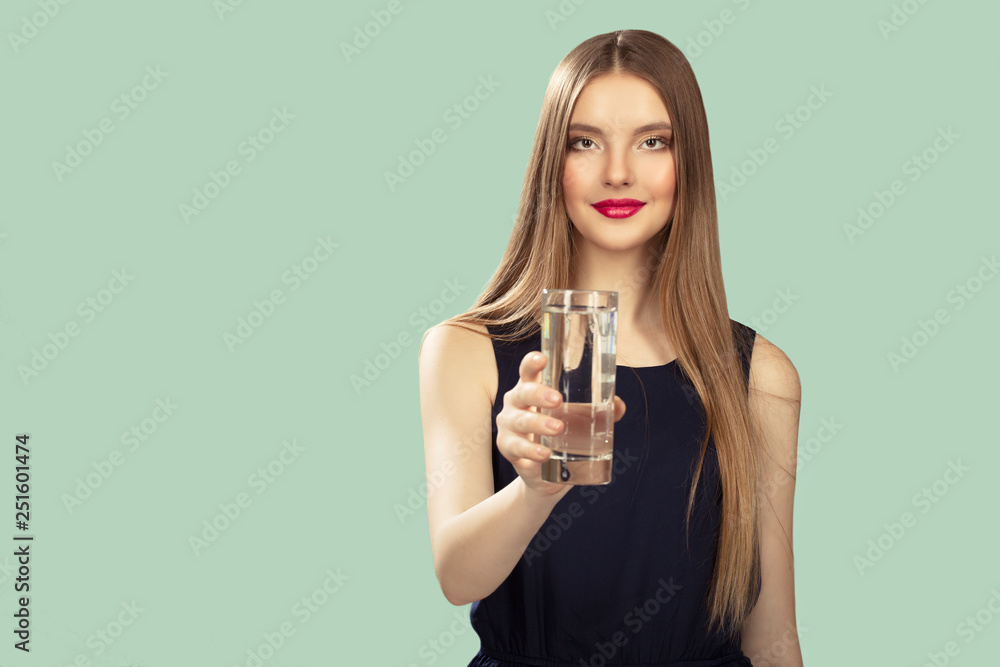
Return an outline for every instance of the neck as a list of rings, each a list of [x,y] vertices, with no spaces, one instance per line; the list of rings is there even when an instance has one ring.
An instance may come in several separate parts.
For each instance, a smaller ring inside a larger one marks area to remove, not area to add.
[[[570,289],[618,291],[618,323],[636,331],[658,330],[661,326],[659,303],[650,303],[651,290],[650,281],[659,260],[659,254],[651,242],[643,246],[626,251],[609,251],[586,244],[578,244],[574,252],[570,283]]]

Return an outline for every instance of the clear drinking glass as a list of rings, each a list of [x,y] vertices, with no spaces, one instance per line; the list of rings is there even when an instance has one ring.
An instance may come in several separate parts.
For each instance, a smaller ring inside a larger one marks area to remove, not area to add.
[[[541,477],[548,482],[581,485],[610,484],[612,476],[617,319],[618,292],[606,291],[542,289],[542,309],[541,352],[547,356],[542,382],[562,393],[562,402],[557,408],[540,408],[541,413],[562,420],[565,424],[564,432],[557,435],[542,435],[541,444],[552,450],[551,457],[542,464]]]

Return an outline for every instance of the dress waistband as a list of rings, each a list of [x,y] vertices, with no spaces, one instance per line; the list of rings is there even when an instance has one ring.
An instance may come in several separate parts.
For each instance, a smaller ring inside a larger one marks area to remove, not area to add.
[[[579,667],[590,664],[585,658],[574,662],[566,662],[518,655],[481,647],[479,652],[468,667],[497,667],[498,662],[502,665],[515,665],[529,667]],[[752,667],[752,663],[741,651],[710,659],[700,660],[661,662],[631,663],[609,661],[599,654],[602,659],[597,663],[609,667]]]

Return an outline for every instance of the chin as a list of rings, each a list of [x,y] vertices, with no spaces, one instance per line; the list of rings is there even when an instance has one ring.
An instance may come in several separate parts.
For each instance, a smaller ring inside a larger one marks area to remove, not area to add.
[[[643,246],[649,242],[655,235],[638,234],[634,235],[611,235],[603,233],[584,235],[584,242],[588,242],[599,248],[611,251],[624,251]]]

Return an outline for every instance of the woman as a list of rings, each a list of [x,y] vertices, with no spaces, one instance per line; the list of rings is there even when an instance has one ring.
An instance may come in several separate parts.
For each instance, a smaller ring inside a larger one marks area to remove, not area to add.
[[[706,116],[696,78],[681,51],[663,37],[647,31],[622,30],[589,38],[566,56],[549,79],[515,226],[499,267],[471,310],[427,330],[419,354],[420,394],[429,487],[428,516],[435,571],[445,597],[456,606],[472,603],[471,620],[483,646],[470,665],[684,665],[695,667],[802,664],[795,622],[792,540],[792,517],[800,390],[796,368],[777,347],[728,315],[721,269],[715,197]],[[564,425],[545,418],[537,408],[554,406],[540,381],[545,359],[539,352],[540,292],[544,287],[619,291],[614,477],[608,486],[576,486],[542,482],[539,470],[551,451],[538,445],[542,434],[558,434]]]

